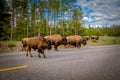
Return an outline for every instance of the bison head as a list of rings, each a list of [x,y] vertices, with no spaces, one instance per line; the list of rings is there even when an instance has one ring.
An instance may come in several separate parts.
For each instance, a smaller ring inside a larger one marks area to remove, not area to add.
[[[84,45],[86,45],[87,44],[87,40],[85,39],[83,39],[81,43]]]
[[[46,43],[46,47],[48,50],[52,49],[52,45],[51,41],[44,38],[44,40]]]
[[[50,40],[48,40],[46,41],[47,45],[47,49],[50,50],[52,49],[52,44]]]
[[[97,36],[96,40],[100,39],[99,38],[99,36]]]
[[[65,47],[67,44],[67,38],[66,37],[62,37],[61,45],[62,43]]]

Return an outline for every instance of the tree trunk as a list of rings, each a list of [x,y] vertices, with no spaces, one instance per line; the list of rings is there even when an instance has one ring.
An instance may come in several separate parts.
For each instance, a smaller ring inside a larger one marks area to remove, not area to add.
[[[63,37],[64,35],[64,0],[62,0],[62,17],[63,25],[62,23],[63,31]]]
[[[13,34],[14,22],[14,16],[15,18],[14,14],[15,16],[14,5],[14,0],[12,0],[12,5],[11,6],[12,10],[11,19],[11,32],[10,37],[12,41],[13,39]]]

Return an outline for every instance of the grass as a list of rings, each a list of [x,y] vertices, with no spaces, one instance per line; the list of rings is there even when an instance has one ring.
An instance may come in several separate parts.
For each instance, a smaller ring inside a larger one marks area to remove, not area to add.
[[[97,44],[98,40],[94,39],[90,40],[93,42],[96,42]]]
[[[99,46],[112,45],[120,45],[120,35],[119,37],[113,36],[101,36],[100,35],[99,40],[96,40],[92,39],[94,40],[89,40],[87,41],[87,45],[84,47],[91,46]],[[0,41],[0,52],[4,52],[15,51],[21,51],[22,44],[21,41]],[[83,46],[82,45],[82,47],[83,47]]]
[[[18,47],[16,43],[16,41],[0,41],[0,53],[4,52],[15,51]]]
[[[100,36],[100,41],[107,43],[105,44],[108,45],[113,45],[120,44],[120,37],[110,36]]]
[[[99,46],[112,45],[120,45],[120,35],[119,37],[117,36],[99,36],[99,40],[94,40],[96,39],[90,40],[88,40],[87,43],[86,47],[89,46]]]
[[[9,41],[7,42],[8,46],[9,47],[16,47],[16,45],[15,41]]]

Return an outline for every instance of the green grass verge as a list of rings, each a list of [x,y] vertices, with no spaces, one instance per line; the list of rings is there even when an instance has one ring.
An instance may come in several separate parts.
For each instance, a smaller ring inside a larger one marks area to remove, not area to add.
[[[14,41],[8,41],[7,43],[8,47],[16,47],[16,42]]]
[[[99,42],[100,41],[104,42],[108,45],[113,45],[120,44],[120,36],[115,37],[117,36],[100,36]]]

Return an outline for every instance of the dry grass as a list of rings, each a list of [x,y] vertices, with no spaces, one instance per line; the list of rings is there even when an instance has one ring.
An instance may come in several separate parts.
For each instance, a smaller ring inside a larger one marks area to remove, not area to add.
[[[17,51],[21,51],[22,45],[23,44],[19,41],[20,42],[15,42],[15,46],[11,47],[10,48],[8,44],[10,44],[6,41],[1,41],[0,44],[0,53],[5,52]]]

